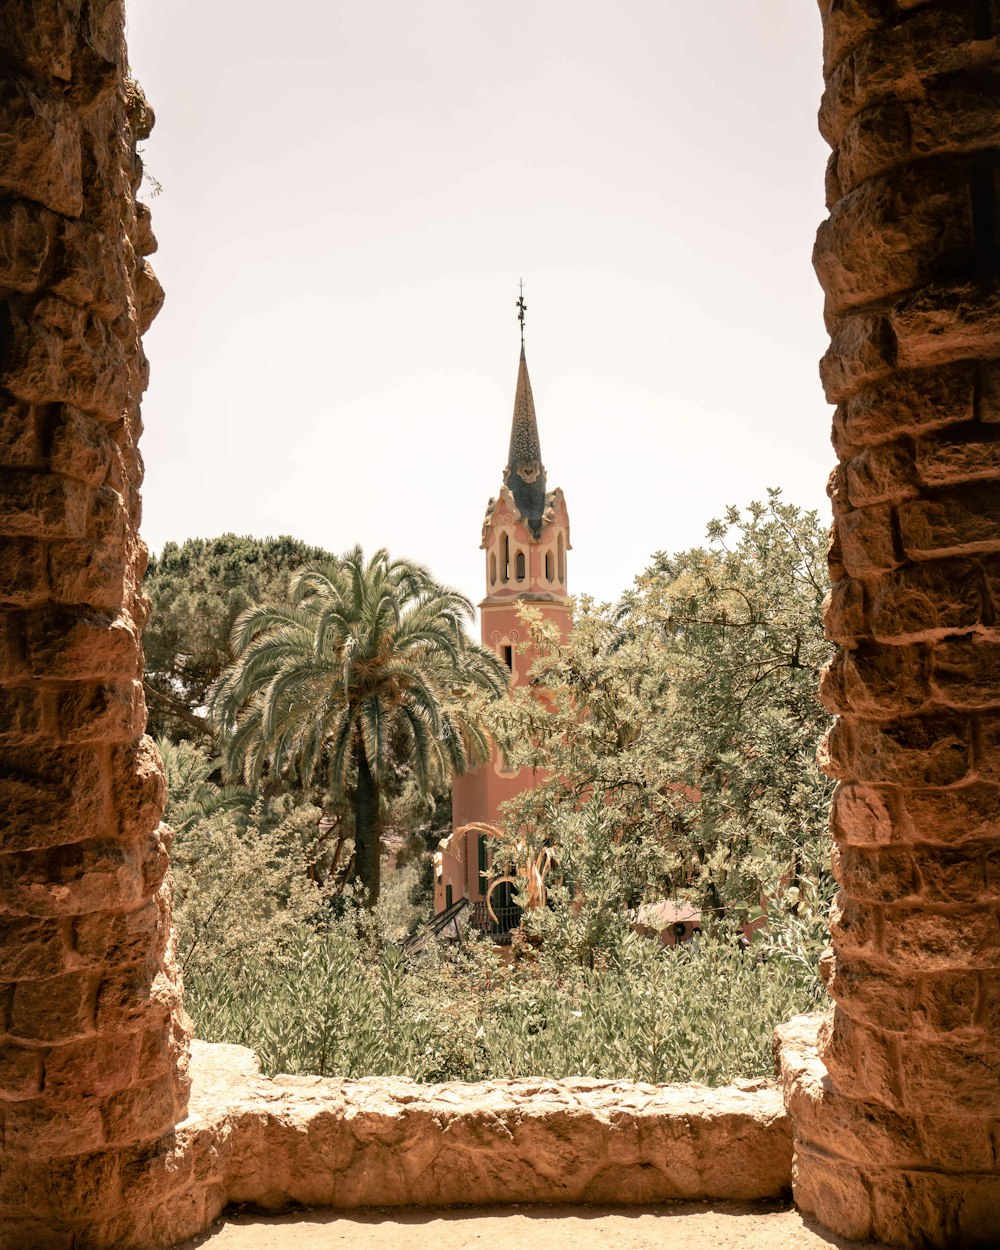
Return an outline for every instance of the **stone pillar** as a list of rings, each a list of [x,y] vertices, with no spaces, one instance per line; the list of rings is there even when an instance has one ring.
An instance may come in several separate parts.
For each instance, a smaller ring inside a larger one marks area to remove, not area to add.
[[[783,1030],[783,1073],[795,1137],[795,1195],[798,1206],[841,1234],[910,1246],[993,1246],[1000,1243],[1000,285],[1000,56],[997,0],[822,0],[826,86],[819,123],[833,150],[827,177],[829,217],[819,230],[813,261],[824,289],[831,346],[820,367],[827,395],[835,405],[834,442],[840,463],[831,481],[835,520],[826,629],[840,649],[823,682],[824,700],[838,718],[826,746],[830,772],[839,780],[831,820],[839,893],[832,916],[833,951],[826,968],[836,1009],[819,1027],[800,1020]]]
[[[166,836],[158,827],[164,798],[161,767],[145,726],[140,635],[149,606],[140,588],[146,553],[137,535],[142,464],[136,447],[147,367],[140,339],[162,302],[162,293],[143,255],[155,249],[148,212],[134,200],[142,169],[134,145],[148,133],[152,116],[127,76],[123,0],[3,0],[0,9],[0,927],[0,1246],[16,1248],[153,1244],[158,1204],[182,1184],[171,1131],[186,1109],[187,1026],[169,944],[170,900]]]

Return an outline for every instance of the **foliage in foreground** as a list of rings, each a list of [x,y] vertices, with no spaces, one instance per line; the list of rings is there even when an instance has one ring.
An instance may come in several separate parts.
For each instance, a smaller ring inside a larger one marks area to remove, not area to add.
[[[685,896],[718,918],[752,914],[766,895],[773,903],[789,884],[813,897],[827,875],[826,818],[832,785],[816,765],[816,748],[829,720],[815,697],[819,672],[831,652],[822,634],[826,535],[815,514],[782,502],[778,491],[769,491],[767,503],[753,503],[743,512],[733,508],[708,527],[710,546],[657,558],[615,609],[581,600],[571,635],[565,640],[536,613],[524,612],[526,628],[538,651],[532,682],[488,710],[494,731],[512,762],[541,769],[539,785],[507,803],[502,857],[515,863],[549,845],[577,890],[619,912],[657,898]]]
[[[202,1038],[250,1045],[260,1056],[265,1070],[353,1076],[399,1074],[421,1081],[478,1080],[530,1075],[554,1078],[577,1075],[651,1082],[693,1081],[721,1085],[736,1077],[772,1074],[771,1031],[779,1023],[822,1002],[824,991],[815,974],[822,926],[803,924],[780,941],[759,939],[742,952],[731,933],[703,937],[696,946],[669,949],[631,933],[593,970],[550,958],[547,951],[530,951],[510,967],[501,962],[488,942],[472,940],[453,952],[438,947],[412,962],[381,931],[380,916],[352,910],[321,934],[301,927],[278,958],[204,964],[186,978],[186,1005]]]

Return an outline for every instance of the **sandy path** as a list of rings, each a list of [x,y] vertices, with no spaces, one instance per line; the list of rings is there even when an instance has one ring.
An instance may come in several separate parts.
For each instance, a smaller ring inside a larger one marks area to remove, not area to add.
[[[724,1204],[689,1204],[644,1208],[581,1208],[522,1206],[436,1210],[387,1210],[359,1212],[303,1211],[280,1215],[230,1214],[211,1231],[178,1250],[330,1250],[622,1250],[884,1250],[877,1242],[848,1242],[805,1222],[797,1212],[779,1204]]]

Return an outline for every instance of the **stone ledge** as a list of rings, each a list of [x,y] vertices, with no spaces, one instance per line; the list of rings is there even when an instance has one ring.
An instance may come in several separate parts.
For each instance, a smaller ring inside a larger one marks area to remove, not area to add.
[[[719,1090],[696,1085],[650,1085],[582,1078],[554,1081],[534,1079],[425,1085],[401,1078],[337,1079],[261,1075],[255,1054],[243,1047],[195,1042],[191,1053],[192,1088],[188,1118],[177,1127],[174,1151],[191,1156],[196,1192],[161,1208],[158,1245],[170,1244],[205,1228],[228,1202],[246,1202],[273,1211],[293,1203],[338,1208],[516,1203],[603,1203],[629,1205],[696,1199],[760,1199],[787,1193],[791,1179],[791,1135],[780,1092],[773,1081],[743,1081]]]

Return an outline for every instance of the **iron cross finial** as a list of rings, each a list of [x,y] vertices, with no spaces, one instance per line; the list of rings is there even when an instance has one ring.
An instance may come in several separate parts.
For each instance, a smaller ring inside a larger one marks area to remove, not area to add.
[[[523,280],[519,280],[519,298],[516,303],[518,320],[520,324],[521,342],[522,348],[524,345],[524,329],[526,309],[526,304],[523,298]]]

